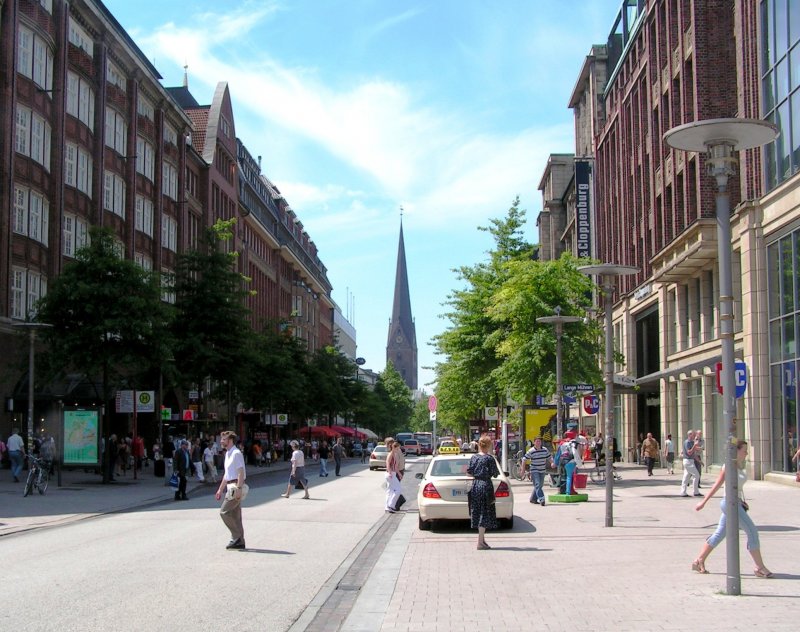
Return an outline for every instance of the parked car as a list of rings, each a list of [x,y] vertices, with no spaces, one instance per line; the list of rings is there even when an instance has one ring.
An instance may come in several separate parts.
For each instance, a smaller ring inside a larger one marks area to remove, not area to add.
[[[381,468],[386,469],[386,461],[389,451],[385,444],[381,444],[376,446],[370,454],[369,465],[369,470],[375,470]]]
[[[467,492],[471,487],[473,480],[466,472],[471,455],[443,454],[432,458],[425,472],[416,474],[416,478],[421,480],[418,491],[419,523],[419,530],[429,530],[433,520],[469,520]],[[496,513],[501,527],[509,529],[513,527],[513,495],[510,482],[506,475],[501,471],[500,475],[492,481],[494,485]]]
[[[403,442],[401,448],[404,454],[410,455],[408,454],[419,455],[420,453],[420,449],[419,442],[415,439],[408,439]]]
[[[431,443],[423,441],[419,441],[419,455],[432,455],[433,451]]]

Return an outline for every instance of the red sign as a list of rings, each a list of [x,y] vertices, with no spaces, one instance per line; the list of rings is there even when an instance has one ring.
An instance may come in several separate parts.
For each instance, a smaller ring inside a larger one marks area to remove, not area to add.
[[[437,410],[437,406],[438,402],[436,397],[435,395],[431,395],[428,400],[428,408],[430,412],[434,412]]]

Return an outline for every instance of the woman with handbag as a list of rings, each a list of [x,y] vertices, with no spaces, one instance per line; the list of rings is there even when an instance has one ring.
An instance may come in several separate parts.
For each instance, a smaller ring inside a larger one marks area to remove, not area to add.
[[[736,463],[738,475],[738,488],[741,496],[737,505],[738,509],[739,527],[745,531],[747,538],[747,548],[756,566],[754,573],[757,577],[769,578],[774,574],[766,568],[761,557],[759,537],[757,528],[748,514],[749,507],[743,497],[743,488],[747,478],[747,474],[744,468],[748,450],[748,445],[746,441],[740,439],[737,443],[737,456]],[[721,501],[721,514],[717,528],[704,544],[698,557],[692,564],[692,570],[703,574],[708,573],[704,564],[706,559],[716,546],[725,538],[726,530],[725,498],[724,494]],[[725,467],[723,466],[713,486],[701,501],[694,508],[699,512],[721,487],[724,491],[725,475]]]
[[[494,487],[491,479],[499,476],[499,471],[495,457],[490,453],[492,446],[492,440],[485,435],[479,439],[478,444],[479,453],[472,456],[466,473],[473,477],[473,486],[468,495],[471,527],[478,529],[478,537],[477,550],[486,550],[491,548],[485,541],[485,529],[497,529],[497,524]]]
[[[385,511],[396,514],[398,502],[401,496],[402,489],[401,484],[402,477],[401,466],[402,456],[400,448],[400,443],[391,438],[387,438],[385,443],[390,451],[386,460],[386,481],[387,485]]]

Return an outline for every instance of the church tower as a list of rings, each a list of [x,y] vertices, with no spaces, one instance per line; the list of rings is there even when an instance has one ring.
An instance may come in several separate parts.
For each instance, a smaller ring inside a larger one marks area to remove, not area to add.
[[[417,349],[415,327],[412,315],[404,243],[402,221],[401,217],[393,306],[392,315],[389,326],[386,353],[387,364],[390,360],[395,368],[403,378],[408,387],[413,391],[417,389]]]

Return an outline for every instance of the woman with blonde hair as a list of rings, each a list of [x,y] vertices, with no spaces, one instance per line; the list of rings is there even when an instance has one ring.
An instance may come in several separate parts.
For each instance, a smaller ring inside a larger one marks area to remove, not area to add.
[[[398,501],[401,495],[401,479],[402,475],[400,470],[401,466],[402,455],[400,449],[400,443],[391,438],[387,438],[386,443],[387,447],[390,451],[386,460],[386,478],[387,486],[385,510],[390,513],[396,513]]]
[[[492,440],[486,435],[480,437],[478,444],[479,453],[472,456],[466,472],[474,478],[472,489],[469,493],[469,500],[471,527],[478,529],[478,537],[477,550],[486,550],[491,548],[485,541],[485,529],[497,529],[497,524],[494,487],[491,479],[496,477],[500,474],[496,459],[490,452],[492,448]]]
[[[754,573],[757,577],[769,578],[774,574],[766,568],[761,555],[759,537],[757,528],[748,514],[749,507],[744,499],[743,488],[748,476],[744,467],[748,449],[748,445],[746,441],[740,439],[737,443],[737,453],[736,464],[738,476],[738,486],[740,497],[737,501],[737,506],[740,528],[745,531],[747,538],[747,548],[756,566]],[[697,559],[692,564],[692,570],[703,574],[708,573],[705,567],[705,561],[712,551],[726,537],[726,500],[724,494],[721,500],[721,514],[717,528],[713,534],[706,540]],[[721,487],[724,491],[725,475],[725,467],[723,466],[713,486],[701,501],[694,508],[699,512]]]

